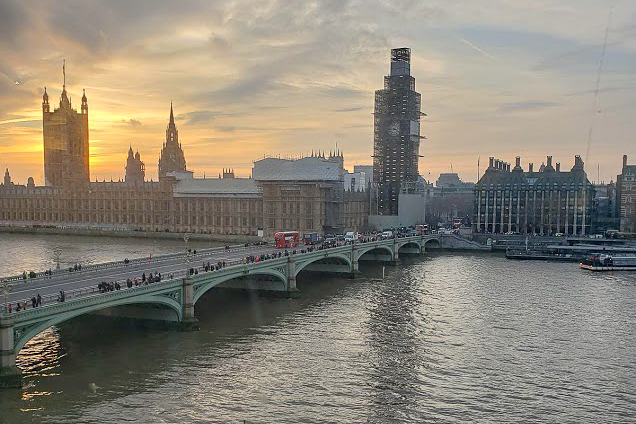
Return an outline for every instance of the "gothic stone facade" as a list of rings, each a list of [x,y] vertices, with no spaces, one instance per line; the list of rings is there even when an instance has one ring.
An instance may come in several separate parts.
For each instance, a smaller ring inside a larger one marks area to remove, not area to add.
[[[31,177],[26,186],[12,183],[8,168],[0,188],[0,225],[23,225],[90,228],[112,230],[184,232],[219,234],[256,235],[263,228],[268,235],[286,228],[307,232],[331,230],[357,229],[365,225],[368,212],[368,198],[365,193],[343,193],[343,159],[341,154],[333,154],[329,159],[313,157],[306,162],[314,168],[301,168],[302,178],[262,181],[237,178],[229,170],[219,179],[194,179],[186,167],[185,155],[179,142],[172,106],[164,144],[159,159],[159,182],[145,181],[145,167],[138,152],[133,156],[132,146],[128,152],[125,181],[91,182],[88,158],[88,108],[86,94],[82,98],[80,114],[73,109],[64,84],[59,108],[51,112],[46,89],[42,99],[46,186],[36,187]],[[290,163],[294,168],[303,163]]]
[[[128,183],[124,182],[90,182],[86,189],[78,190],[64,187],[28,186],[10,183],[0,185],[0,224],[88,228],[107,230],[185,232],[210,234],[257,235],[259,229],[264,229],[268,237],[281,230],[297,230],[301,232],[339,232],[350,229],[357,230],[366,225],[368,213],[368,196],[366,192],[345,192],[342,185],[313,182],[267,182],[261,185],[250,179],[235,178],[179,181],[172,177],[164,177],[161,182]],[[201,190],[189,190],[190,185],[200,186]]]
[[[178,138],[178,131],[175,124],[172,103],[171,103],[169,123],[166,130],[166,141],[163,145],[158,163],[159,179],[161,179],[165,177],[167,173],[186,171],[186,163],[185,156]]]
[[[331,183],[316,181],[266,181],[258,183],[263,188],[264,220],[267,236],[272,236],[276,231],[285,230],[295,230],[304,233],[316,232],[325,234],[332,233],[341,233],[347,230],[358,230],[366,226],[369,212],[369,198],[367,192],[345,191],[343,183]]]
[[[73,108],[64,86],[60,97],[59,108],[50,111],[49,99],[45,88],[42,105],[43,119],[44,161],[45,181],[47,186],[71,186],[78,187],[88,183],[90,174],[89,163],[89,155],[88,110],[87,99],[84,92],[81,101],[81,112],[79,113]]]

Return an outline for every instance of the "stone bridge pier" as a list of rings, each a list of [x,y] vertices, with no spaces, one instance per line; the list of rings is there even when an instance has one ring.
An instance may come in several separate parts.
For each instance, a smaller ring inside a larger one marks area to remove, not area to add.
[[[352,249],[351,256],[351,278],[354,279],[358,277],[361,273],[359,270],[359,258],[358,245],[354,244]]]
[[[20,370],[16,365],[16,360],[17,352],[15,351],[14,336],[14,329],[15,319],[12,317],[0,317],[0,388],[22,387],[22,374]]]
[[[296,263],[295,258],[289,255],[287,265],[287,291],[290,293],[297,292],[298,290],[296,282]]]
[[[183,295],[182,300],[183,314],[181,324],[181,329],[185,331],[194,330],[198,330],[198,321],[195,317],[194,311],[195,309],[194,305],[193,286],[193,281],[189,276],[183,279],[182,289]]]
[[[399,262],[399,250],[398,239],[396,238],[394,239],[393,240],[393,248],[392,246],[393,253],[393,257],[392,262],[391,260],[392,265],[397,265]]]

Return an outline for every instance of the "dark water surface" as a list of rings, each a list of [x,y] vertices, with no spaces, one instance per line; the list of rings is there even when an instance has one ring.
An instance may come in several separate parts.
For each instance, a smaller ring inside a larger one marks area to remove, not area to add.
[[[592,273],[580,271],[575,264],[507,261],[499,255],[445,252],[402,261],[401,267],[388,267],[383,281],[381,265],[362,266],[363,277],[356,280],[300,274],[301,299],[260,298],[241,293],[210,292],[195,305],[201,329],[197,332],[146,331],[88,319],[77,319],[43,333],[23,348],[18,361],[25,374],[25,389],[0,391],[0,422],[89,423],[170,422],[337,423],[492,422],[619,423],[636,422],[636,273]],[[74,263],[76,257],[90,257],[92,261],[120,259],[155,247],[155,254],[182,248],[182,243],[99,238],[65,237],[71,248],[63,253]],[[21,252],[19,270],[49,262],[56,237],[13,236],[9,243],[1,234],[0,275],[16,273],[15,257],[6,251]]]

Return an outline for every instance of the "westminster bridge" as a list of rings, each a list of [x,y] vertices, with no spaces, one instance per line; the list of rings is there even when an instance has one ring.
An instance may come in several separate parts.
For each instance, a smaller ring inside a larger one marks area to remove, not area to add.
[[[427,247],[441,247],[441,235],[421,235],[341,245],[327,248],[298,248],[284,251],[271,246],[255,246],[207,249],[183,253],[86,266],[78,270],[58,270],[46,275],[39,273],[34,279],[23,275],[3,279],[4,301],[0,318],[0,387],[20,387],[22,373],[16,365],[16,356],[27,342],[47,328],[84,314],[96,314],[114,317],[148,320],[177,327],[184,330],[198,328],[194,310],[196,302],[212,288],[220,287],[282,292],[286,295],[297,293],[296,278],[302,270],[346,274],[354,278],[359,272],[358,261],[378,261],[396,263],[401,254],[423,254]],[[160,282],[128,286],[126,281],[136,279],[141,282],[142,274],[162,274]],[[100,282],[118,282],[122,289],[104,291],[97,288]],[[41,306],[32,307],[31,299],[38,294],[42,297]],[[18,311],[15,307],[18,303],[28,306]]]

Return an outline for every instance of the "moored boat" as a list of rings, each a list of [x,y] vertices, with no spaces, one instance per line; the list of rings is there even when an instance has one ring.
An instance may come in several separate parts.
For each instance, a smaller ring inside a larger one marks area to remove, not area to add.
[[[636,271],[636,256],[599,254],[601,255],[592,255],[585,258],[579,265],[580,268],[592,271]]]

